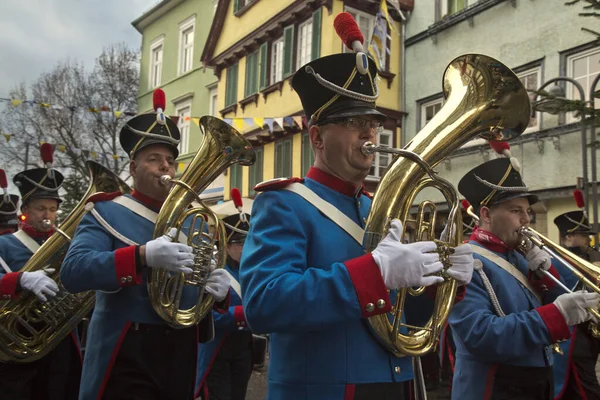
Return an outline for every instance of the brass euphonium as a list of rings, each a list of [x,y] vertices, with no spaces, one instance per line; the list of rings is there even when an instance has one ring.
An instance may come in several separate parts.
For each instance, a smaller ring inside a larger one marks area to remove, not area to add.
[[[418,193],[428,187],[438,189],[449,204],[448,233],[438,241],[438,252],[446,270],[450,266],[447,257],[461,242],[462,222],[457,191],[451,184],[437,176],[432,168],[468,141],[478,136],[490,140],[507,140],[521,134],[528,125],[530,109],[528,94],[517,76],[507,67],[493,58],[477,54],[467,54],[455,58],[445,70],[443,78],[443,89],[446,100],[445,105],[402,151],[365,143],[362,150],[365,155],[379,151],[396,155],[379,184],[372,203],[365,229],[364,249],[371,252],[387,233],[391,220],[396,218],[402,221],[405,232],[408,223],[416,224],[417,240],[433,240],[436,215],[436,205],[428,200],[420,204],[417,219],[409,219],[410,209]],[[391,313],[369,317],[368,321],[376,336],[386,349],[397,356],[405,355],[417,357],[434,350],[447,319],[456,294],[457,283],[442,273],[446,280],[438,285],[432,318],[423,326],[409,326],[402,322],[406,295],[420,295],[425,288],[398,289],[396,300]],[[408,333],[401,333],[401,327],[408,328]],[[427,212],[429,220],[423,219]]]
[[[192,274],[175,273],[152,267],[148,277],[148,292],[153,308],[164,321],[175,328],[187,327],[199,323],[211,309],[214,302],[213,297],[204,291],[212,258],[216,258],[216,268],[223,268],[226,261],[225,232],[223,223],[203,202],[198,195],[227,168],[236,163],[246,166],[254,164],[256,156],[251,145],[240,133],[220,119],[204,115],[200,120],[200,127],[204,134],[204,139],[197,153],[178,180],[164,176],[162,182],[174,184],[158,215],[154,232],[154,238],[168,234],[172,228],[177,228],[177,234],[173,240],[181,240],[184,221],[189,228],[186,244],[192,247],[195,255]],[[195,303],[188,308],[182,302],[183,290],[187,285],[199,289]],[[214,224],[214,232],[209,231],[208,226]],[[190,208],[193,202],[198,203],[198,207]],[[217,245],[217,256],[213,253]]]
[[[0,362],[16,362],[23,363],[35,361],[45,356],[59,344],[65,337],[71,333],[81,320],[89,314],[95,304],[95,295],[93,291],[71,294],[60,283],[60,268],[69,246],[72,236],[85,213],[85,205],[88,198],[96,192],[111,192],[120,191],[128,194],[131,190],[128,185],[110,170],[93,161],[87,161],[90,177],[90,183],[86,193],[81,200],[51,237],[40,247],[19,272],[32,272],[47,268],[54,268],[55,272],[49,275],[59,285],[59,292],[45,303],[41,303],[34,294],[24,292],[19,298],[0,302]]]

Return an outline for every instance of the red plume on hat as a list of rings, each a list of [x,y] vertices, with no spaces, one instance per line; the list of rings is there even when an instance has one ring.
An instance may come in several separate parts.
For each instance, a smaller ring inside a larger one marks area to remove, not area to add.
[[[359,73],[364,75],[368,73],[369,66],[368,59],[363,46],[364,38],[353,16],[347,12],[342,12],[337,15],[334,20],[334,28],[344,44],[350,49],[356,52],[356,66]]]
[[[241,195],[240,191],[236,188],[232,188],[230,194],[232,200],[236,209],[237,209],[240,214],[240,220],[243,222],[247,222],[245,213],[243,211],[243,204]]]
[[[40,151],[41,157],[45,167],[47,168],[48,172],[48,176],[49,178],[53,178],[52,164],[53,164],[53,156],[54,150],[52,145],[48,143],[43,143],[40,147]]]
[[[488,141],[490,147],[498,154],[505,157],[509,158],[514,169],[519,173],[521,169],[521,166],[519,162],[516,158],[512,156],[509,143],[504,141]]]
[[[573,193],[573,194],[577,207],[581,209],[585,218],[587,219],[587,214],[585,208],[585,199],[582,191],[578,189],[575,189]]]
[[[470,206],[470,204],[468,200],[464,199],[461,202],[461,204],[464,210],[467,211]]]
[[[6,202],[10,201],[10,197],[8,193],[8,182],[6,174],[4,170],[0,168],[0,187],[3,191],[3,195],[4,199]]]
[[[166,107],[166,96],[163,90],[159,88],[153,92],[153,107],[157,115],[157,123],[164,125],[166,124],[165,116],[164,115],[164,111]]]

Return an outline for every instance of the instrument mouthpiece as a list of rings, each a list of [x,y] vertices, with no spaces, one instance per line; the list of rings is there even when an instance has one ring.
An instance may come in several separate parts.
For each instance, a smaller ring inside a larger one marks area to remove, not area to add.
[[[362,145],[361,150],[361,152],[365,157],[373,154],[377,152],[377,146],[371,142],[366,142]]]
[[[46,228],[52,228],[53,225],[51,221],[47,219],[44,219],[42,222],[43,227]]]
[[[171,177],[168,175],[164,175],[160,177],[160,183],[164,185],[167,185],[171,183]]]

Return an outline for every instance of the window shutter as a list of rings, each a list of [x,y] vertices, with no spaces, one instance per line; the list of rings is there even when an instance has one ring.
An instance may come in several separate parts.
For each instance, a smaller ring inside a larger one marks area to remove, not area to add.
[[[283,53],[284,51],[283,64],[283,77],[286,78],[293,73],[293,68],[294,30],[294,25],[284,28],[284,46]]]
[[[252,93],[252,74],[254,54],[248,54],[246,58],[246,64],[245,83],[244,98]]]
[[[321,16],[321,9],[320,7],[313,13],[312,26],[312,31],[311,46],[312,44],[311,53],[311,59],[314,60],[320,57],[320,50]]]
[[[234,0],[234,14],[238,12],[241,7],[242,0]]]
[[[260,77],[259,86],[259,90],[264,89],[268,84],[268,43],[263,43],[260,48],[260,56],[259,73]]]

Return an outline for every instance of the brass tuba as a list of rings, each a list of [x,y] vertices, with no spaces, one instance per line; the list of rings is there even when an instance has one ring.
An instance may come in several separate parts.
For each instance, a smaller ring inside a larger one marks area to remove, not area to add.
[[[454,59],[445,70],[443,78],[443,89],[446,100],[445,105],[403,150],[391,149],[367,143],[362,148],[364,155],[382,151],[396,155],[380,182],[374,197],[365,229],[364,249],[371,252],[386,234],[392,219],[397,218],[402,220],[405,232],[408,221],[416,225],[417,240],[433,240],[437,206],[431,201],[420,203],[416,219],[409,218],[411,207],[418,193],[426,187],[438,188],[450,206],[448,233],[438,241],[438,252],[446,270],[450,266],[447,257],[461,242],[462,222],[457,191],[451,184],[437,176],[432,168],[468,141],[479,136],[489,140],[508,140],[521,134],[527,127],[530,111],[529,97],[518,77],[507,67],[491,57],[477,54],[465,54]],[[376,336],[385,348],[397,356],[405,355],[417,357],[434,350],[447,319],[456,294],[457,283],[443,274],[446,280],[438,285],[432,317],[423,327],[407,325],[401,322],[407,293],[414,296],[424,293],[424,288],[398,289],[395,303],[391,313],[369,317],[368,321]],[[402,333],[400,328],[407,328],[409,333]]]
[[[35,361],[45,356],[63,340],[93,308],[96,294],[92,291],[72,294],[65,290],[60,281],[60,267],[68,249],[72,236],[85,212],[85,205],[88,198],[96,192],[111,192],[120,191],[127,193],[131,191],[128,185],[110,170],[93,161],[87,161],[90,177],[90,183],[85,195],[52,236],[39,248],[20,271],[30,272],[52,267],[56,271],[49,276],[55,280],[59,287],[59,292],[45,303],[39,302],[36,296],[30,293],[25,293],[17,299],[0,301],[0,362],[14,362],[23,363]]]
[[[254,164],[256,156],[251,145],[240,133],[220,119],[204,115],[200,120],[200,126],[204,134],[204,139],[197,153],[178,180],[165,176],[160,179],[166,184],[170,183],[175,184],[161,208],[155,225],[154,238],[167,234],[173,228],[177,228],[177,235],[173,240],[182,240],[182,229],[185,229],[184,222],[190,226],[186,244],[192,247],[195,255],[192,274],[175,273],[152,267],[148,277],[148,291],[152,306],[161,318],[170,325],[177,328],[192,326],[200,322],[211,309],[214,299],[204,291],[214,250],[217,243],[216,268],[222,268],[226,261],[224,225],[220,219],[205,205],[198,195],[227,168],[236,163],[246,166]],[[187,286],[197,287],[198,291],[197,301],[192,305],[182,304],[183,289]],[[211,221],[215,228],[211,233],[208,228]],[[190,208],[191,202],[197,202],[199,207]]]

